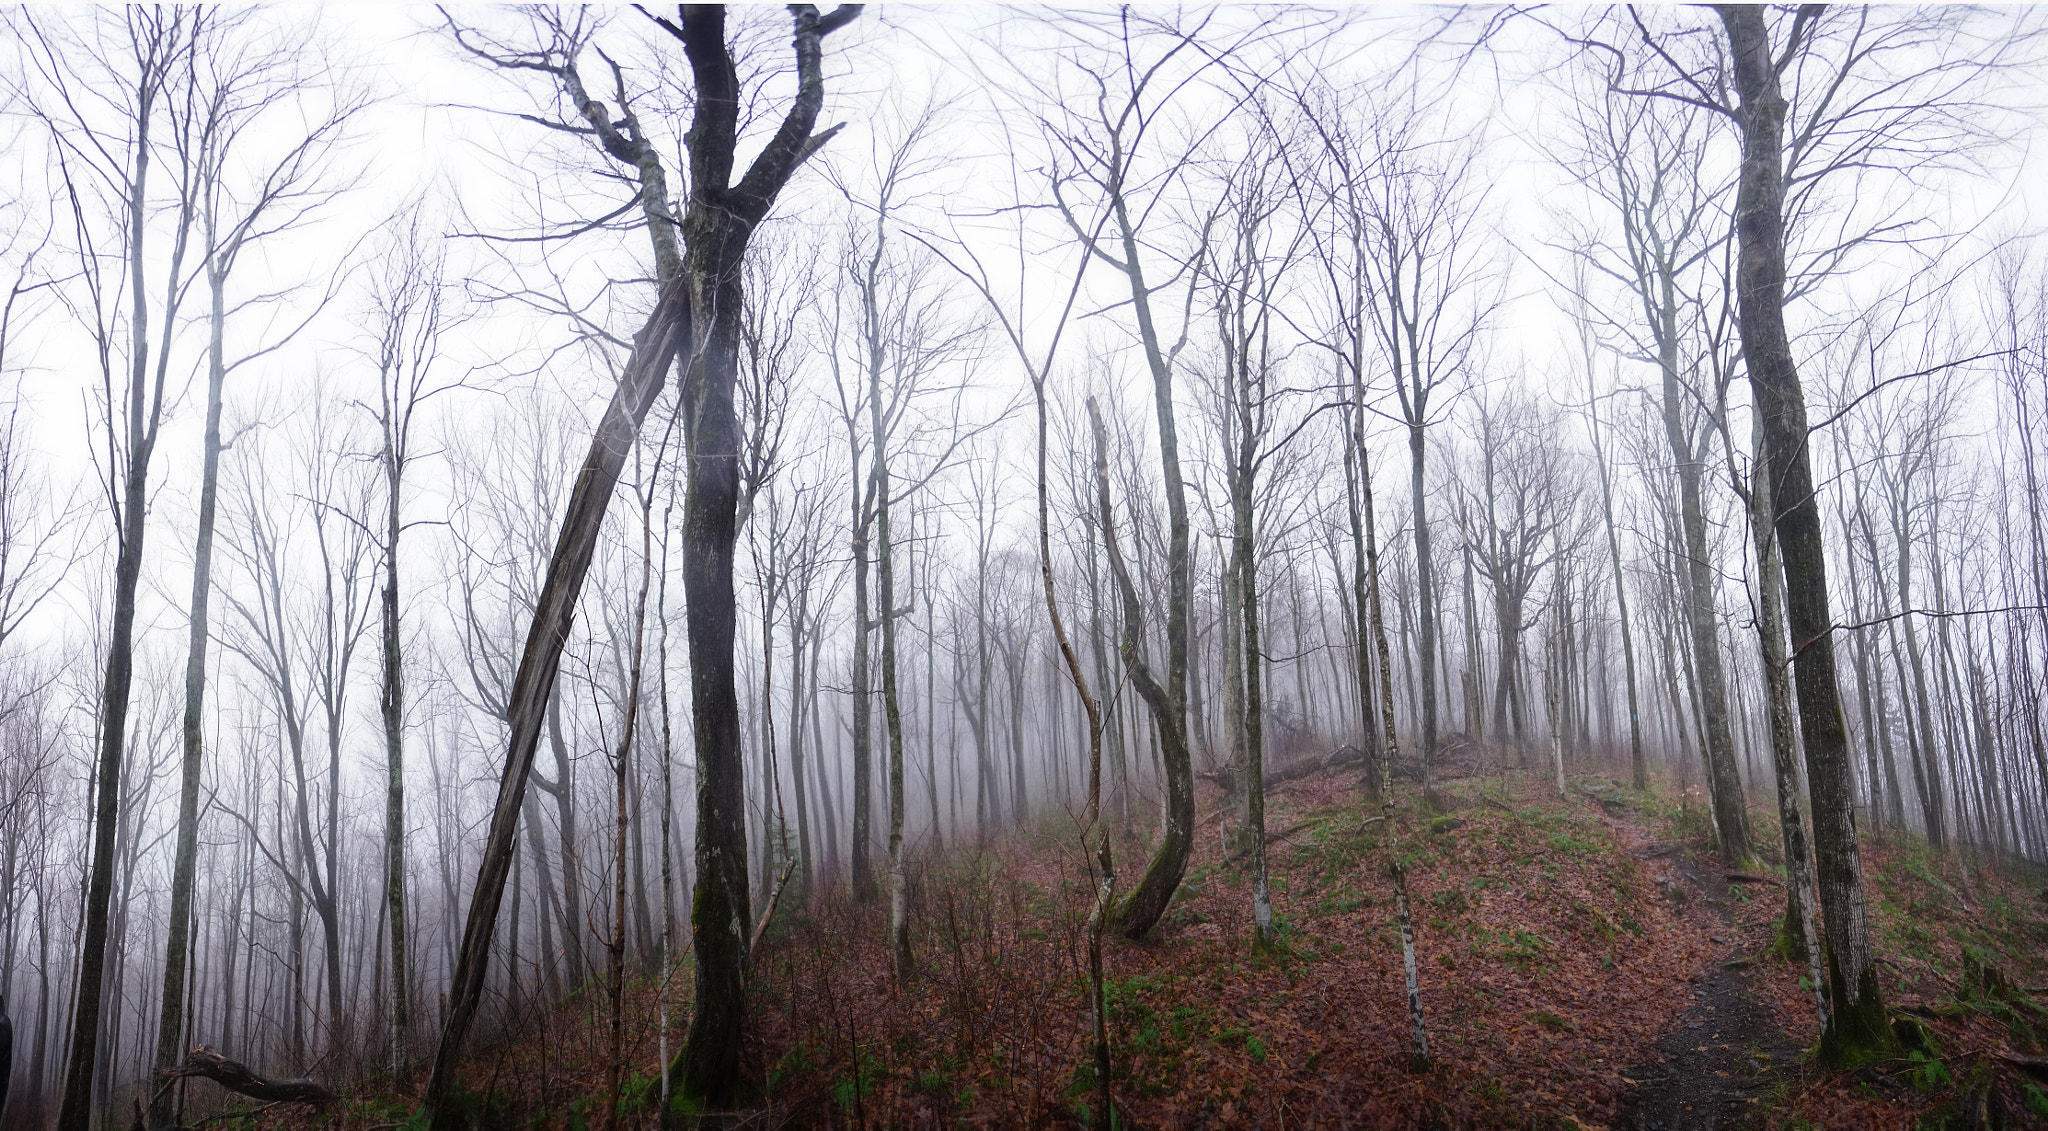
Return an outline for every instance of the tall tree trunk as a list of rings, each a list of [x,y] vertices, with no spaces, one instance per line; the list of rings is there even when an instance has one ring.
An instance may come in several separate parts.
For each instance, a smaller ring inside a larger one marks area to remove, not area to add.
[[[790,624],[791,697],[788,724],[792,776],[796,798],[799,857],[799,891],[806,904],[811,896],[815,867],[809,809],[810,801],[806,776],[806,756],[803,736],[807,689],[805,680],[804,653],[804,631],[807,625],[810,590],[808,584],[797,584]]]
[[[1379,702],[1384,741],[1384,752],[1380,762],[1380,792],[1385,796],[1391,789],[1394,766],[1399,757],[1394,704],[1391,652],[1384,616],[1371,478],[1361,430],[1357,435],[1363,533],[1368,573],[1367,592],[1373,645],[1377,655]],[[1355,386],[1354,395],[1363,396]]]
[[[931,816],[932,845],[934,852],[942,853],[944,849],[945,825],[940,805],[939,778],[936,756],[936,658],[939,646],[935,633],[935,601],[930,579],[931,568],[928,549],[922,579],[925,586],[924,606],[926,617],[924,632],[925,719],[924,723],[925,769],[927,800]],[[910,585],[913,604],[917,603],[916,597],[919,578],[913,577]]]
[[[1253,471],[1259,437],[1249,426],[1249,407],[1241,402],[1238,409],[1240,438],[1232,486],[1233,537],[1230,559],[1238,578],[1243,639],[1241,653],[1244,672],[1242,729],[1246,825],[1251,872],[1254,944],[1262,948],[1274,943],[1271,901],[1268,887],[1263,774],[1263,666],[1258,604],[1259,594],[1253,519]],[[1241,398],[1251,394],[1241,383]]]
[[[615,822],[611,936],[607,941],[609,955],[610,1027],[610,1053],[607,1065],[605,1127],[612,1131],[619,1125],[621,1086],[625,1063],[625,976],[628,834],[630,814],[629,766],[634,747],[642,692],[647,600],[651,586],[653,556],[651,510],[653,498],[652,486],[643,484],[641,493],[642,545],[642,567],[636,599],[626,702],[619,741],[612,761],[615,781]],[[659,479],[661,457],[656,456],[653,479]]]
[[[880,225],[864,289],[868,346],[868,396],[872,447],[871,487],[876,521],[877,596],[881,633],[881,687],[888,746],[889,801],[890,941],[897,981],[908,982],[914,969],[908,931],[908,880],[904,838],[905,794],[902,716],[897,674],[897,612],[895,605],[890,473],[887,456],[887,431],[883,398],[883,370],[885,355],[877,277],[884,251]]]
[[[1436,787],[1434,758],[1438,734],[1438,706],[1435,676],[1438,649],[1434,573],[1426,505],[1425,458],[1425,427],[1420,416],[1409,427],[1413,535],[1417,570],[1418,636],[1421,710],[1420,755],[1423,785],[1423,802],[1426,809],[1442,809]],[[1504,674],[1509,663],[1504,655],[1502,662]]]
[[[1114,911],[1115,930],[1133,939],[1145,936],[1166,910],[1186,870],[1195,816],[1194,785],[1187,717],[1191,595],[1190,529],[1174,411],[1172,358],[1156,327],[1150,300],[1154,290],[1146,280],[1139,252],[1138,224],[1120,190],[1112,194],[1111,211],[1139,334],[1151,379],[1168,531],[1165,562],[1168,586],[1166,617],[1167,665],[1163,683],[1150,677],[1150,669],[1137,655],[1143,635],[1133,630],[1139,607],[1127,576],[1119,580],[1126,606],[1125,661],[1156,722],[1165,787],[1163,825],[1159,846],[1133,889]]]
[[[143,18],[135,53],[143,69],[134,94],[129,170],[125,185],[125,233],[130,300],[127,382],[119,393],[126,405],[108,404],[109,417],[120,421],[126,458],[116,510],[117,548],[111,621],[100,701],[91,851],[86,884],[70,1052],[56,1126],[59,1131],[89,1131],[98,1068],[115,851],[133,669],[136,598],[143,558],[149,468],[161,418],[162,394],[177,293],[175,286],[163,313],[156,379],[152,383],[149,334],[152,323],[144,247],[149,218],[148,177],[153,146],[150,134],[156,100],[184,33],[174,17],[161,12]],[[178,281],[194,214],[189,195],[179,209],[168,278]]]
[[[1905,638],[1913,682],[1913,702],[1918,722],[1917,765],[1923,780],[1922,804],[1928,839],[1937,850],[1945,848],[1947,841],[1943,784],[1938,750],[1942,745],[1935,734],[1922,652],[1914,624],[1911,584],[1912,569],[1911,542],[1903,500],[1892,506],[1895,546],[1895,580],[1900,612],[1899,626]],[[1907,490],[1906,484],[1899,484],[1898,491]]]
[[[1589,364],[1589,411],[1601,493],[1602,516],[1613,574],[1613,584],[1617,602],[1617,616],[1623,645],[1625,678],[1630,730],[1632,784],[1639,791],[1648,789],[1647,761],[1643,744],[1637,688],[1638,683],[1634,639],[1628,608],[1628,597],[1614,516],[1611,476],[1600,435],[1597,397],[1592,396],[1591,382],[1592,374]]]
[[[159,1070],[175,1065],[181,1057],[190,946],[197,847],[198,801],[204,752],[203,719],[211,589],[211,561],[216,519],[223,393],[226,371],[224,347],[226,269],[216,258],[208,263],[207,276],[210,296],[207,397],[202,447],[202,471],[189,620],[190,628],[185,678],[179,806],[159,1025],[154,1063]],[[153,1093],[149,1114],[151,1128],[168,1127],[173,1121],[171,1090],[159,1088]]]
[[[384,581],[380,598],[381,646],[381,682],[379,703],[385,749],[385,898],[391,968],[391,1067],[398,1078],[412,1057],[413,1026],[405,892],[406,876],[403,735],[405,705],[398,580],[402,503],[402,474],[406,455],[394,430],[393,405],[386,403],[382,460],[386,490]]]
[[[1242,806],[1249,796],[1243,790],[1248,763],[1245,729],[1246,715],[1244,686],[1242,572],[1236,557],[1234,519],[1230,548],[1223,556],[1223,575],[1221,579],[1222,694],[1226,748],[1225,761],[1231,802],[1238,804],[1240,822],[1249,820],[1248,811]],[[1232,507],[1236,507],[1233,488]]]
[[[990,653],[987,604],[989,541],[992,536],[992,523],[984,524],[984,514],[977,500],[977,543],[974,614],[976,681],[973,695],[962,700],[962,709],[967,715],[975,747],[976,765],[976,840],[985,842],[989,834],[993,784],[993,761],[989,747],[989,693],[992,661]]]
[[[1171,692],[1172,677],[1162,686],[1142,652],[1143,631],[1138,593],[1116,536],[1108,482],[1105,432],[1095,400],[1088,401],[1095,458],[1097,505],[1107,556],[1120,593],[1124,623],[1120,650],[1133,686],[1148,705],[1166,766],[1165,837],[1142,881],[1113,913],[1114,928],[1130,938],[1143,937],[1164,913],[1179,883],[1191,842],[1193,812],[1191,782],[1183,787],[1174,776],[1184,769],[1191,775],[1182,701]],[[1185,619],[1178,649],[1172,650],[1185,662]],[[1184,509],[1180,532],[1180,559],[1185,560]],[[1184,597],[1185,585],[1177,577],[1174,584]],[[1160,409],[1170,421],[1170,406]],[[1160,389],[1161,396],[1170,395],[1170,389]],[[1185,666],[1180,668],[1184,690]]]
[[[651,317],[641,330],[573,488],[508,703],[509,751],[486,838],[423,1107],[435,1127],[447,1131],[460,1125],[460,1115],[444,1101],[456,1078],[461,1049],[482,993],[492,936],[510,865],[510,851],[529,774],[564,647],[607,508],[640,425],[666,381],[669,364],[691,335],[691,310],[680,282],[666,285]]]
[[[555,801],[560,843],[559,860],[563,878],[563,912],[561,926],[571,986],[580,988],[590,976],[590,959],[585,950],[584,941],[587,929],[581,860],[582,839],[579,831],[573,766],[562,722],[559,687],[551,687],[546,714],[546,730],[556,775],[552,783],[543,777],[535,776],[535,783]]]
[[[669,568],[669,533],[673,528],[674,491],[670,490],[664,512],[661,561],[656,593],[656,615],[658,619],[656,678],[661,722],[660,768],[660,845],[661,919],[657,1049],[660,1060],[660,1102],[664,1120],[671,1107],[672,1067],[669,1054],[674,963],[674,938],[677,922],[675,892],[674,853],[672,849],[673,795],[673,732],[668,677],[668,609],[666,597]],[[802,672],[800,653],[791,662]],[[794,711],[801,710],[801,696]],[[800,734],[800,722],[792,722]]]
[[[1683,543],[1680,578],[1692,652],[1692,669],[1697,681],[1707,786],[1715,818],[1716,845],[1722,860],[1736,865],[1751,857],[1747,810],[1735,761],[1726,682],[1721,656],[1715,600],[1716,577],[1707,541],[1702,496],[1702,463],[1696,441],[1686,436],[1681,417],[1685,394],[1680,389],[1676,332],[1667,325],[1676,315],[1667,280],[1664,308],[1668,331],[1660,336],[1664,420],[1667,439],[1676,462]]]
[[[1867,765],[1866,782],[1870,819],[1875,834],[1881,843],[1885,835],[1884,809],[1882,803],[1883,778],[1879,763],[1878,724],[1873,714],[1873,696],[1866,629],[1859,627],[1852,630],[1853,656]],[[1849,619],[1858,623],[1864,619],[1861,578],[1846,510],[1838,498],[1838,524],[1849,547],[1844,559],[1848,567],[1850,595]]]
[[[1775,781],[1787,875],[1787,907],[1780,931],[1780,947],[1788,956],[1807,958],[1821,1027],[1827,1028],[1827,999],[1814,918],[1812,870],[1804,819],[1800,809],[1790,665],[1784,636],[1780,562],[1772,520],[1774,516],[1767,445],[1761,426],[1757,421],[1753,469],[1747,493],[1748,515],[1758,566],[1758,623],[1762,664],[1764,670]]]
[[[1350,602],[1356,624],[1354,657],[1361,741],[1368,758],[1367,789],[1376,795],[1381,787],[1378,765],[1388,756],[1382,745],[1374,673],[1375,645],[1384,641],[1383,627],[1373,615],[1372,589],[1375,582],[1368,559],[1365,530],[1366,526],[1360,487],[1360,472],[1365,459],[1361,441],[1362,419],[1357,404],[1347,405],[1345,481],[1347,508],[1353,555]]]
[[[743,294],[741,270],[749,239],[798,165],[837,131],[812,132],[823,99],[822,38],[858,15],[859,6],[842,6],[822,19],[811,5],[793,5],[798,93],[780,128],[736,186],[730,183],[740,115],[741,84],[725,38],[725,11],[717,6],[685,7],[680,26],[665,25],[683,41],[698,93],[689,135],[691,193],[682,224],[686,248],[683,275],[698,336],[683,376],[683,407],[688,427],[683,563],[697,763],[697,879],[692,908],[692,934],[697,957],[695,1007],[682,1058],[682,1094],[714,1110],[737,1102],[742,1092],[739,1057],[745,1022],[749,909],[738,703],[733,680],[735,609],[732,568],[738,497],[739,432],[733,407]]]
[[[1891,1039],[1868,929],[1855,826],[1848,746],[1837,680],[1821,526],[1808,450],[1809,431],[1801,386],[1784,321],[1785,244],[1783,130],[1787,107],[1763,9],[1730,5],[1718,8],[1727,36],[1740,108],[1737,115],[1744,145],[1737,201],[1737,294],[1743,350],[1768,449],[1786,586],[1785,596],[1815,827],[1819,899],[1824,913],[1831,1009],[1819,1050],[1824,1062],[1842,1063],[1890,1045]],[[1798,25],[1812,18],[1802,9]]]
[[[856,447],[853,463],[852,553],[854,605],[852,672],[852,734],[853,752],[852,819],[852,883],[855,900],[866,903],[879,895],[870,857],[872,715],[871,633],[873,628],[869,592],[871,509],[867,503],[872,489],[871,473],[863,476]]]

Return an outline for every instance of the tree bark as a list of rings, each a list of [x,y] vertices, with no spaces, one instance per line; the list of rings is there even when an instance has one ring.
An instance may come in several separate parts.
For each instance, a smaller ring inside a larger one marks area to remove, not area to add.
[[[880,269],[884,252],[886,205],[877,224],[875,240],[862,289],[867,350],[868,402],[872,446],[870,479],[876,526],[877,599],[880,605],[881,653],[881,687],[888,751],[890,942],[897,982],[907,982],[915,971],[908,930],[908,879],[904,837],[905,801],[903,725],[897,673],[897,611],[895,604],[890,471],[887,456],[888,436],[883,399],[883,370],[887,355],[881,320]]]
[[[812,132],[824,97],[822,39],[857,16],[859,5],[843,5],[823,18],[812,5],[792,5],[798,92],[780,127],[737,185],[731,182],[743,92],[727,45],[722,7],[684,8],[680,25],[663,25],[681,40],[695,80],[697,99],[688,139],[692,189],[682,222],[685,247],[683,278],[697,335],[683,378],[683,409],[687,426],[683,567],[697,764],[697,883],[692,902],[692,934],[697,957],[695,1010],[681,1059],[681,1092],[693,1102],[710,1109],[728,1108],[743,1097],[739,1058],[746,1013],[748,899],[741,735],[733,668],[736,611],[732,567],[739,487],[739,436],[734,401],[743,296],[741,270],[749,239],[797,167],[837,131]]]
[[[879,894],[870,855],[873,690],[871,633],[873,629],[869,591],[872,475],[863,476],[857,445],[852,438],[852,561],[854,592],[854,610],[852,672],[852,729],[853,759],[851,865],[853,894],[857,902],[872,902]]]
[[[1809,433],[1804,399],[1784,320],[1785,246],[1783,131],[1787,108],[1763,8],[1720,6],[1740,102],[1737,118],[1742,134],[1742,162],[1737,201],[1737,297],[1744,354],[1768,449],[1800,714],[1814,814],[1819,898],[1824,912],[1831,1010],[1819,1047],[1824,1063],[1845,1063],[1890,1046],[1891,1038],[1869,935],[1855,826],[1848,746],[1837,680],[1822,533],[1809,457]],[[1791,33],[1795,41],[1818,9],[1802,8]],[[1796,57],[1797,42],[1786,45],[1785,60]]]
[[[1195,815],[1192,761],[1188,742],[1187,709],[1191,596],[1190,530],[1173,401],[1173,367],[1168,348],[1159,336],[1151,304],[1153,289],[1147,282],[1140,257],[1138,224],[1118,183],[1109,202],[1143,352],[1152,381],[1163,489],[1168,521],[1166,556],[1168,594],[1166,615],[1167,665],[1163,684],[1151,677],[1149,668],[1138,654],[1142,638],[1135,625],[1139,607],[1126,571],[1119,579],[1125,600],[1126,631],[1123,652],[1134,681],[1157,721],[1165,789],[1161,842],[1143,874],[1113,914],[1114,928],[1129,938],[1143,938],[1165,912],[1186,870]]]
[[[208,1079],[235,1093],[265,1102],[304,1104],[323,1110],[340,1099],[332,1090],[308,1078],[273,1079],[259,1075],[243,1064],[229,1059],[215,1050],[202,1047],[194,1049],[180,1062],[170,1067],[158,1069],[156,1075],[161,1081],[195,1077]]]
[[[614,876],[611,937],[608,941],[610,992],[610,1054],[607,1065],[605,1126],[610,1131],[618,1126],[620,1114],[620,1091],[625,1062],[624,1012],[628,839],[630,817],[629,766],[634,749],[642,693],[647,600],[651,586],[653,558],[651,510],[653,498],[652,482],[642,484],[642,568],[636,597],[627,694],[619,741],[613,759],[615,790]],[[662,461],[657,455],[651,480],[658,480]]]
[[[1096,500],[1107,554],[1121,596],[1124,623],[1120,649],[1134,688],[1147,703],[1156,725],[1167,768],[1166,835],[1147,872],[1146,878],[1113,913],[1114,928],[1129,938],[1142,938],[1164,913],[1177,889],[1185,866],[1193,820],[1193,788],[1185,728],[1185,714],[1169,687],[1160,683],[1142,652],[1142,625],[1138,593],[1116,537],[1107,470],[1107,442],[1098,407],[1093,397],[1087,400],[1095,455]],[[1175,779],[1175,764],[1188,773],[1184,785]],[[1184,557],[1186,524],[1182,523],[1180,536]]]
[[[1667,277],[1662,310],[1666,325],[1659,337],[1665,429],[1676,466],[1683,547],[1680,579],[1692,650],[1692,667],[1697,680],[1707,782],[1715,819],[1716,845],[1723,861],[1737,866],[1751,857],[1746,804],[1734,759],[1733,740],[1728,717],[1728,697],[1720,650],[1714,594],[1716,578],[1707,543],[1702,498],[1702,461],[1696,441],[1686,436],[1681,419],[1684,393],[1680,390],[1674,304]]]
[[[1417,579],[1418,629],[1418,657],[1420,669],[1420,755],[1425,810],[1441,808],[1436,790],[1434,758],[1438,736],[1438,706],[1435,676],[1438,650],[1434,575],[1428,520],[1425,473],[1425,431],[1423,406],[1417,403],[1408,432],[1410,455],[1412,518]]]
[[[1910,660],[1913,685],[1913,701],[1918,721],[1916,768],[1922,780],[1922,810],[1929,841],[1939,852],[1947,846],[1947,831],[1940,761],[1936,752],[1940,746],[1935,733],[1922,651],[1910,611],[1913,607],[1911,588],[1912,567],[1911,542],[1905,499],[1894,499],[1891,509],[1895,547],[1895,582],[1900,610],[1899,627],[1905,638],[1907,655]],[[1902,495],[1910,488],[1907,483],[1894,484],[1894,490]]]

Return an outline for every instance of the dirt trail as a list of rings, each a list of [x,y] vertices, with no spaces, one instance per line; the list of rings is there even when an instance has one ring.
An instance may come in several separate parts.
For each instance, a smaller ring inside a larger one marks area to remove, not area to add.
[[[1684,848],[1653,844],[1633,825],[1609,822],[1623,842],[1653,875],[1668,876],[1667,891],[1676,883],[1695,914],[1708,923],[1714,941],[1724,944],[1718,958],[1692,975],[1694,1003],[1656,1043],[1653,1054],[1622,1073],[1638,1083],[1622,1105],[1615,1126],[1633,1131],[1704,1131],[1757,1125],[1769,1106],[1767,1096],[1796,1074],[1802,1049],[1787,1036],[1763,996],[1754,991],[1758,968],[1754,959],[1770,942],[1767,929],[1759,925],[1742,926],[1734,912],[1728,885],[1709,861],[1704,871]]]

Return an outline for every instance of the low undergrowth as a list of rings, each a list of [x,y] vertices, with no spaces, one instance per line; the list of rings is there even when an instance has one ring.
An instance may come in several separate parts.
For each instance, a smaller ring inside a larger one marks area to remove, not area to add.
[[[1106,945],[1107,1014],[1118,1125],[1547,1127],[1608,1124],[1633,1084],[1622,1075],[1691,1002],[1691,979],[1727,954],[1721,919],[1685,899],[1673,876],[1680,854],[1706,860],[1702,810],[1587,777],[1562,800],[1543,776],[1493,775],[1449,782],[1450,812],[1423,816],[1413,784],[1398,788],[1390,816],[1342,770],[1287,784],[1269,798],[1269,829],[1289,831],[1269,849],[1278,946],[1255,951],[1249,932],[1250,881],[1223,853],[1222,800],[1205,784],[1192,862],[1174,904],[1148,941]],[[919,862],[910,889],[916,978],[899,986],[885,939],[885,910],[830,891],[784,909],[755,960],[749,1042],[743,1056],[763,1125],[856,1127],[1103,1125],[1089,1051],[1085,933],[1092,883],[1071,822],[1053,821]],[[1901,840],[1866,849],[1874,927],[1896,1001],[1930,1003],[1922,1046],[1867,1078],[1806,1072],[1772,1098],[1764,1123],[1836,1126],[1849,1115],[1885,1127],[1943,1118],[1989,1096],[2020,1120],[2034,1101],[1990,1050],[2038,1048],[2048,906],[2035,898],[2041,878],[1973,868],[1965,895],[1955,866]],[[601,1125],[605,1019],[594,994],[549,1010],[513,1010],[495,1039],[480,1041],[465,1070],[481,1126],[577,1129]],[[655,977],[631,985],[626,1126],[653,1126],[660,1102]],[[1434,1069],[1420,1076],[1408,1071],[1408,1016],[1388,863],[1406,866]],[[421,1079],[394,1090],[388,1077],[357,1081],[347,1108],[318,1126],[396,1129]],[[1758,981],[1794,1042],[1817,1036],[1801,965],[1769,961]],[[1761,938],[1783,907],[1780,888],[1731,891],[1736,926]],[[1143,832],[1115,840],[1120,888],[1128,888],[1148,858]],[[689,983],[686,959],[675,977],[671,1055],[687,1027]],[[316,1125],[272,1110],[259,1125]]]

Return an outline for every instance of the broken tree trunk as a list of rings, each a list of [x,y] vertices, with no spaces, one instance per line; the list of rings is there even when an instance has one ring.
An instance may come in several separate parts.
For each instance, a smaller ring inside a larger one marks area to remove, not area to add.
[[[210,1048],[199,1046],[191,1050],[182,1062],[174,1066],[157,1070],[157,1078],[164,1081],[195,1077],[209,1079],[232,1092],[258,1100],[275,1103],[301,1103],[324,1109],[338,1101],[336,1093],[310,1078],[273,1080],[259,1075],[246,1066]]]
[[[644,418],[665,383],[671,360],[693,338],[686,289],[675,283],[667,287],[640,333],[576,480],[533,619],[507,711],[511,732],[508,754],[454,974],[451,998],[424,1103],[437,1125],[452,1114],[442,1110],[442,1098],[454,1080],[461,1049],[480,997],[499,905],[510,868],[512,838],[558,665],[610,500]]]

